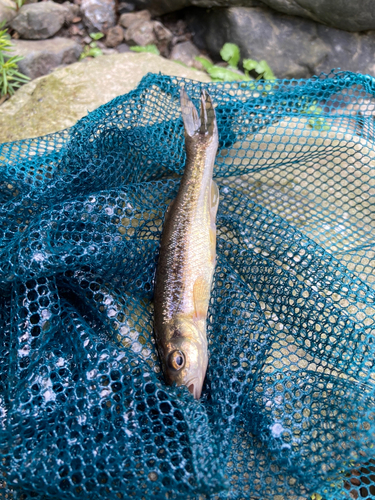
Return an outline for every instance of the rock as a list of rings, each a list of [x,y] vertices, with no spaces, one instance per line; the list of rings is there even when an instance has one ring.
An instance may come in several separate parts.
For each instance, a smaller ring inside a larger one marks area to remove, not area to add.
[[[196,62],[195,57],[200,55],[200,52],[196,46],[190,41],[187,41],[182,43],[175,45],[171,52],[170,57],[171,60],[179,61],[187,66],[191,67],[195,67],[198,69],[203,69],[202,65],[197,60]]]
[[[305,17],[346,31],[362,31],[375,29],[375,4],[373,0],[360,0],[355,2],[351,0],[261,0],[267,5],[283,13]]]
[[[51,1],[44,1],[46,2],[35,3],[23,5],[20,9],[16,17],[10,23],[11,28],[17,31],[21,38],[32,39],[30,40],[51,38],[58,31],[59,31],[64,23],[67,13],[67,8]]]
[[[136,9],[146,9],[150,11],[153,16],[160,15],[182,9],[191,5],[191,0],[133,0]]]
[[[83,15],[83,21],[90,32],[96,30],[101,31],[106,31],[115,25],[116,16],[115,13],[115,0],[82,0],[81,5],[81,11]]]
[[[133,3],[127,2],[120,2],[118,5],[117,11],[120,15],[124,13],[132,12],[135,10],[135,6]]]
[[[79,62],[57,70],[48,75],[32,81],[22,87],[7,101],[0,108],[0,142],[4,142],[51,133],[72,126],[79,119],[103,104],[118,96],[131,91],[137,86],[142,77],[151,72],[183,77],[206,82],[210,81],[208,75],[202,72],[188,68],[153,54],[128,52],[128,53],[104,56],[89,60],[85,63]]]
[[[267,61],[278,78],[306,78],[323,71],[328,72],[333,68],[339,67],[343,70],[374,74],[375,62],[372,55],[375,49],[375,33],[355,34],[327,27],[307,19],[280,14],[266,7],[245,8],[241,7],[212,9],[208,12],[202,9],[191,9],[187,16],[189,27],[194,34],[194,41],[199,48],[206,49],[215,59],[220,60],[220,50],[226,42],[236,43],[240,48],[242,57]]]
[[[372,0],[361,0],[357,1],[349,0],[242,0],[133,0],[136,9],[149,9],[153,15],[159,15],[179,10],[189,6],[196,6],[204,8],[221,7],[234,7],[238,6],[247,7],[252,7],[261,5],[262,3],[276,10],[289,15],[293,15],[308,18],[327,25],[348,31],[362,31],[375,29],[375,2]]]
[[[130,46],[135,45],[144,46],[157,43],[159,49],[164,56],[167,52],[169,44],[173,37],[172,33],[161,23],[157,21],[142,21],[142,20],[131,24],[125,33],[125,40]]]
[[[18,63],[19,70],[24,74],[32,79],[34,79],[47,74],[60,65],[73,63],[77,61],[82,51],[82,46],[69,38],[56,38],[36,41],[20,40],[13,40],[14,49],[11,54],[20,55],[25,58]]]
[[[124,37],[124,31],[122,27],[117,25],[117,26],[113,27],[109,29],[106,36],[105,45],[108,47],[116,47],[123,41]]]
[[[116,47],[118,53],[123,53],[128,52],[130,51],[130,47],[126,44],[125,43],[121,43],[121,44],[117,46],[117,49]]]
[[[138,21],[130,26],[125,33],[125,40],[130,46],[134,45],[145,46],[149,44],[156,44],[156,36],[154,32],[154,23],[151,21]]]
[[[151,15],[149,11],[147,10],[143,10],[135,13],[126,13],[121,15],[119,20],[119,24],[125,28],[129,28],[131,25],[136,23],[140,21],[151,21]]]
[[[72,3],[68,1],[66,1],[61,5],[66,8],[65,23],[67,24],[71,24],[78,16],[80,11],[79,6]]]
[[[0,23],[5,23],[6,26],[17,14],[16,9],[16,3],[11,0],[0,0]]]
[[[196,6],[204,8],[239,6],[245,6],[249,7],[261,5],[261,0],[133,0],[136,9],[148,9],[153,16],[166,14],[167,13],[177,11],[189,6]]]
[[[161,54],[166,57],[169,52],[169,46],[173,36],[172,32],[166,28],[163,24],[157,21],[153,21],[154,35],[155,33],[158,48]]]

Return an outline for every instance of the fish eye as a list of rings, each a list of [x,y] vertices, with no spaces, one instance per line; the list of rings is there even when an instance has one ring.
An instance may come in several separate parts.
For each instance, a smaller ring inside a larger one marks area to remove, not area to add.
[[[177,371],[181,370],[184,366],[185,364],[185,358],[184,353],[178,350],[173,350],[170,354],[168,358],[168,364],[170,368]]]

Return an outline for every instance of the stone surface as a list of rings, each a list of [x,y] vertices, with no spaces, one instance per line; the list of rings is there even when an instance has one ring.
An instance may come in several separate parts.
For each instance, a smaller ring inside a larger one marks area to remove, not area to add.
[[[141,20],[131,24],[125,33],[125,40],[130,46],[135,45],[144,46],[150,44],[157,44],[158,47],[162,55],[166,55],[169,44],[173,37],[173,33],[158,21],[143,21]]]
[[[68,1],[65,1],[62,5],[66,10],[65,19],[65,23],[67,24],[71,24],[76,17],[78,16],[80,11],[79,6]]]
[[[375,30],[375,2],[372,0],[340,0],[261,0],[267,5],[286,14],[302,16],[343,30],[352,31]]]
[[[103,104],[118,96],[133,90],[138,84],[142,77],[151,72],[183,77],[201,81],[210,81],[207,74],[186,67],[152,54],[128,52],[128,53],[100,57],[84,62],[79,62],[55,71],[49,75],[36,79],[20,88],[13,96],[0,107],[0,143],[29,137],[33,137],[57,131],[73,125],[79,119]]]
[[[108,47],[116,47],[123,41],[124,37],[124,31],[122,27],[117,25],[117,26],[113,27],[109,29],[106,36],[105,45]]]
[[[130,46],[137,45],[141,46],[145,46],[149,44],[156,44],[156,36],[154,32],[154,23],[151,21],[138,21],[130,26],[125,33],[125,40]]]
[[[121,15],[119,20],[119,24],[125,28],[129,28],[131,25],[136,23],[140,21],[151,21],[151,15],[149,11],[147,10],[143,10],[138,12],[132,13],[126,13]]]
[[[17,14],[16,9],[16,3],[11,0],[0,0],[0,23],[5,23],[6,26]]]
[[[243,6],[252,7],[261,4],[261,0],[132,0],[137,9],[147,9],[154,15],[161,15],[167,13],[172,12],[191,6],[196,6],[204,8],[238,6]]]
[[[130,47],[125,43],[121,43],[121,44],[117,46],[116,50],[118,51],[116,52],[123,53],[128,52],[130,51]]]
[[[205,8],[218,7],[234,7],[238,6],[247,7],[252,7],[261,5],[262,3],[276,10],[286,14],[308,18],[330,26],[349,31],[358,31],[375,30],[375,4],[374,0],[132,0],[137,9],[149,9],[153,15],[159,15],[178,10],[190,6],[196,6]]]
[[[83,20],[89,31],[106,31],[115,25],[116,18],[115,11],[115,0],[82,0],[81,5],[81,11],[83,15]]]
[[[18,63],[19,71],[33,79],[47,74],[60,65],[73,63],[77,61],[82,51],[81,45],[70,39],[57,37],[52,39],[46,40],[31,41],[25,40],[13,40],[14,51],[11,54],[20,55],[25,58]]]
[[[38,39],[44,39],[52,37],[63,26],[67,13],[67,9],[63,6],[50,1],[36,3],[23,5],[20,9],[16,17],[11,21],[10,26],[17,31],[21,38],[29,39],[33,40]]]
[[[157,21],[153,21],[154,35],[155,33],[156,41],[157,45],[160,52],[164,57],[167,57],[169,52],[169,46],[173,36],[172,32],[168,29],[161,23]]]
[[[194,41],[199,48],[206,49],[215,59],[220,60],[220,50],[226,42],[236,43],[240,48],[242,57],[267,61],[278,78],[304,78],[339,67],[343,70],[347,70],[375,75],[375,61],[373,57],[375,46],[375,33],[351,33],[325,26],[307,19],[280,14],[266,7],[246,8],[242,7],[212,9],[208,12],[202,9],[190,9],[187,18],[190,30],[194,33]]]
[[[200,52],[196,46],[190,41],[186,41],[175,45],[171,52],[170,57],[171,60],[179,61],[186,65],[190,67],[195,67],[198,69],[203,69],[199,61],[195,61],[195,57],[200,55]]]

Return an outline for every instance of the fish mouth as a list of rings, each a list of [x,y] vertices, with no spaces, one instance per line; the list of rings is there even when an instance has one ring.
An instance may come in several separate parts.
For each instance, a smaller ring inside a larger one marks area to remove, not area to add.
[[[198,379],[194,379],[190,381],[185,385],[188,387],[189,392],[193,395],[195,399],[199,399],[201,395],[202,389],[202,384],[200,384]]]

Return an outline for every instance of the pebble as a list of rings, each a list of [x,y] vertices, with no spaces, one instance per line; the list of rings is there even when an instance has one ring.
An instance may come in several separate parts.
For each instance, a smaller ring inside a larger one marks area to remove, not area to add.
[[[150,12],[146,10],[144,10],[134,13],[126,13],[121,15],[119,20],[119,24],[125,28],[128,28],[133,24],[137,23],[141,21],[151,21],[151,16]]]
[[[123,41],[124,37],[124,31],[122,27],[118,25],[109,29],[106,36],[105,45],[108,47],[116,47]]]

